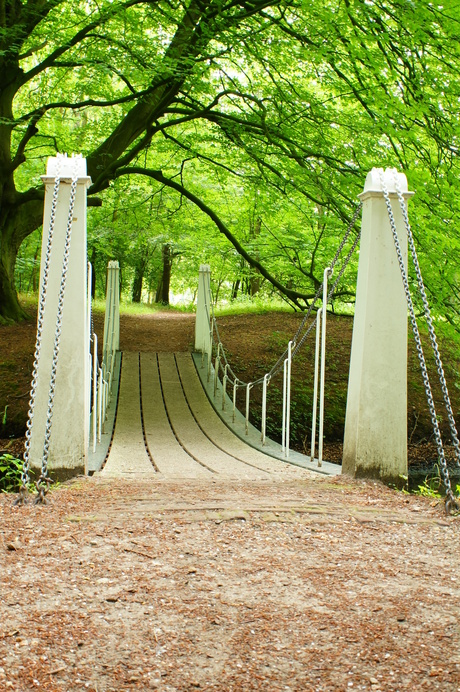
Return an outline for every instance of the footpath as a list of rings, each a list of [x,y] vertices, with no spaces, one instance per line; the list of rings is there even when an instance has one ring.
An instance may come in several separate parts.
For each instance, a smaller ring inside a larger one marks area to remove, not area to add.
[[[51,491],[47,506],[13,507],[11,496],[0,496],[0,689],[27,692],[32,690],[114,692],[137,690],[299,691],[372,690],[460,692],[459,565],[460,517],[445,517],[442,504],[428,498],[408,496],[371,482],[357,482],[344,477],[263,478],[236,480],[226,478],[173,480],[159,476],[129,481],[104,477],[78,478]]]

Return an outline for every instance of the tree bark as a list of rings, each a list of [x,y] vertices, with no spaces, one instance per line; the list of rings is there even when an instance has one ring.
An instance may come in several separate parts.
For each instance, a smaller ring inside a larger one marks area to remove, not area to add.
[[[163,267],[161,276],[159,281],[155,303],[160,303],[164,305],[169,305],[169,300],[170,284],[173,256],[170,243],[166,243],[163,247],[162,254]]]
[[[39,273],[39,263],[38,258],[40,251],[40,243],[38,243],[36,249],[34,256],[33,263],[32,271],[28,289],[30,292],[30,284],[32,284],[32,293],[36,293],[38,289]]]
[[[231,296],[231,300],[234,301],[237,297],[240,285],[240,279],[236,279],[232,286]]]
[[[254,245],[254,257],[258,263],[260,261],[260,253],[258,245],[258,238],[260,234],[261,224],[261,219],[259,216],[255,221],[250,230],[250,240]],[[250,267],[249,272],[250,295],[255,296],[259,292],[261,283],[261,275],[259,269],[257,268]]]
[[[137,303],[141,302],[142,291],[144,272],[145,267],[144,263],[138,263],[135,267],[134,277],[132,291],[132,302]]]
[[[18,297],[14,282],[14,272],[17,256],[21,243],[33,230],[39,226],[42,219],[42,202],[37,201],[19,205],[4,204],[0,212],[0,321],[6,322],[23,320],[30,318],[19,304]]]
[[[96,269],[95,269],[97,254],[96,249],[93,245],[91,256],[91,297],[94,301],[96,294]]]

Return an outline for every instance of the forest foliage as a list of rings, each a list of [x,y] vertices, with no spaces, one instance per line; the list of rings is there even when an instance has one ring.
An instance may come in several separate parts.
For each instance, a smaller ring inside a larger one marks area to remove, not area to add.
[[[60,152],[80,152],[86,157],[92,182],[89,192],[89,256],[95,265],[97,291],[104,292],[104,268],[109,258],[121,261],[123,289],[135,299],[162,300],[161,279],[168,262],[176,292],[194,288],[199,263],[212,265],[214,289],[229,299],[240,293],[276,292],[297,309],[308,305],[354,211],[368,171],[374,166],[394,166],[405,172],[415,196],[409,211],[434,312],[457,330],[460,304],[458,143],[459,129],[459,8],[450,0],[442,5],[404,0],[239,1],[211,0],[110,0],[0,2],[0,317],[14,319],[23,317],[15,291],[36,289],[43,199],[42,175],[47,157]],[[353,302],[356,261],[341,289],[343,303]]]

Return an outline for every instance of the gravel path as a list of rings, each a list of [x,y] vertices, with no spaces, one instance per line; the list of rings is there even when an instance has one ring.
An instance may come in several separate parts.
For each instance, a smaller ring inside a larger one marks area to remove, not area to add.
[[[158,478],[135,481],[82,477],[51,492],[48,506],[13,507],[11,497],[0,496],[0,689],[21,692],[36,690],[101,692],[157,689],[167,691],[216,690],[237,691],[422,690],[460,691],[459,568],[459,517],[444,517],[442,506],[425,498],[409,497],[377,484],[338,477],[237,482],[226,479],[173,481]]]

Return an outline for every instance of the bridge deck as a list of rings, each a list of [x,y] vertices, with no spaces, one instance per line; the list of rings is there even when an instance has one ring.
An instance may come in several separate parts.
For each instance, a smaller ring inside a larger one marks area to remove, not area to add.
[[[268,479],[274,475],[289,478],[300,478],[311,474],[308,470],[284,463],[249,446],[232,432],[216,413],[203,389],[190,353],[123,353],[118,406],[113,439],[109,454],[101,474],[132,477],[160,474],[169,477],[210,479],[216,475],[239,479]]]

